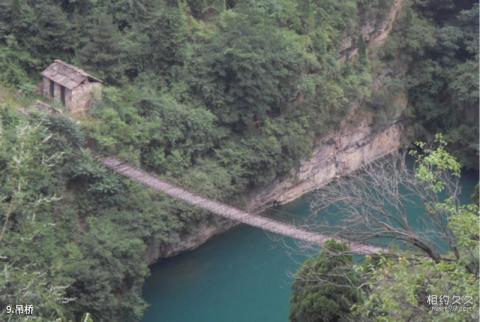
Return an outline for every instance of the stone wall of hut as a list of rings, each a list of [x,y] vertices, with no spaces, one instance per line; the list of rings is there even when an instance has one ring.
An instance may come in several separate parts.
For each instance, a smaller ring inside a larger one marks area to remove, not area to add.
[[[72,90],[65,88],[65,110],[74,114],[85,114],[91,106],[95,99],[100,99],[101,93],[101,84],[97,82],[91,82],[85,81],[85,82]],[[52,99],[56,102],[61,104],[61,85],[54,83],[54,98],[50,94],[50,79],[44,77],[42,83],[42,92],[43,96]]]
[[[91,106],[95,100],[100,98],[101,93],[100,92],[101,88],[101,84],[97,82],[91,82],[85,81],[85,82],[71,91],[70,104],[67,105],[69,111],[74,114],[85,114]]]
[[[50,95],[50,80],[48,78],[44,77],[43,76],[42,87],[42,94],[44,97],[51,98]]]

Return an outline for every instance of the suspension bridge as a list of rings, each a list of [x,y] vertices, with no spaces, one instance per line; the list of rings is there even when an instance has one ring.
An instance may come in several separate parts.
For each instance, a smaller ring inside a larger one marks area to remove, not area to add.
[[[352,252],[365,255],[379,253],[385,253],[387,249],[344,240],[336,237],[328,236],[273,219],[249,213],[223,203],[203,197],[160,179],[156,176],[135,167],[127,163],[113,157],[98,157],[97,159],[106,167],[123,176],[127,177],[136,182],[168,195],[169,196],[228,219],[232,220],[261,229],[265,231],[295,239],[309,244],[322,245],[328,240],[335,240],[347,243]]]

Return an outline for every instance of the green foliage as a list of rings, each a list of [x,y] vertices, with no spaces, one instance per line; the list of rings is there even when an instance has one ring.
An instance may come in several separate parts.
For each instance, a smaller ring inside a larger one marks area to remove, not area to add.
[[[0,0],[0,83],[29,95],[35,92],[38,73],[56,57],[72,62],[106,81],[104,96],[80,127],[60,117],[31,116],[28,121],[6,109],[1,111],[0,154],[0,199],[3,251],[7,259],[1,263],[13,279],[5,282],[4,294],[28,302],[29,298],[11,286],[35,283],[39,287],[32,293],[45,320],[78,318],[89,311],[94,321],[139,320],[145,305],[140,297],[141,285],[147,273],[145,260],[140,256],[149,244],[176,242],[179,236],[206,219],[205,214],[154,195],[112,174],[94,162],[85,145],[132,162],[214,198],[240,202],[248,190],[267,184],[286,175],[311,153],[317,137],[335,128],[356,103],[371,100],[372,72],[361,29],[367,23],[379,24],[393,1],[233,0],[120,0],[112,1]],[[464,155],[471,156],[479,147],[474,134],[477,104],[478,33],[474,28],[478,15],[474,7],[461,11],[454,1],[417,1],[407,11],[393,47],[386,57],[401,54],[410,68],[408,79],[391,83],[390,92],[408,87],[412,108],[424,132],[442,131]],[[399,113],[384,108],[391,100],[387,94],[374,97],[378,114],[389,121]],[[347,38],[359,49],[356,60],[342,63],[337,60]],[[420,174],[427,180],[435,180],[428,172],[449,159],[444,154],[436,156]],[[459,210],[446,202],[430,209],[452,214]],[[461,231],[473,218],[463,221],[452,215],[452,228]],[[464,265],[474,269],[475,257],[466,257]],[[312,294],[323,297],[328,304],[328,297],[315,289]],[[341,303],[342,312],[348,312],[347,303]],[[441,189],[441,183],[432,182],[435,189]]]
[[[155,96],[147,91],[133,93],[127,98],[114,89],[106,92],[105,104],[95,110],[95,117],[105,122],[101,124],[97,123],[92,125],[96,132],[96,137],[103,148],[110,153],[116,152],[130,160],[140,161],[146,166],[160,173],[177,175],[194,164],[214,147],[224,135],[224,130],[216,126],[216,117],[206,109],[200,107],[194,108],[179,103],[167,95]]]
[[[31,82],[25,70],[29,68],[29,66],[33,65],[34,61],[28,53],[14,49],[14,44],[10,44],[12,45],[8,47],[0,46],[0,68],[2,69],[2,73],[0,75],[0,83],[13,85],[18,86],[24,86],[30,84]]]
[[[85,46],[78,51],[78,56],[81,63],[88,69],[99,73],[99,76],[104,77],[109,83],[118,83],[122,75],[119,65],[122,53],[119,44],[119,35],[112,21],[112,17],[107,15],[101,15],[92,21],[87,29],[90,31]]]
[[[447,295],[451,300],[452,296],[470,297],[473,303],[478,303],[478,277],[467,268],[463,260],[436,263],[429,259],[423,258],[411,258],[407,256],[396,259],[385,259],[366,263],[362,268],[362,274],[368,277],[368,296],[365,302],[355,306],[355,312],[362,321],[404,321],[408,320],[417,321],[478,321],[478,311],[475,305],[464,311],[460,310],[458,312],[445,310],[437,312],[433,311],[427,301],[428,295],[440,296]],[[464,212],[453,220],[467,224]],[[478,228],[474,233],[468,236],[478,238]],[[461,237],[465,232],[461,232],[457,237]],[[478,254],[475,263],[478,265]],[[478,253],[478,244],[475,249]],[[475,248],[470,250],[473,254]],[[478,223],[478,217],[474,222]]]
[[[4,67],[0,73],[0,80],[11,85],[27,84],[27,80],[55,57],[70,60],[119,88],[107,88],[103,103],[99,104],[87,126],[90,138],[103,152],[112,153],[166,175],[176,177],[183,182],[189,181],[184,175],[189,168],[200,177],[209,175],[210,170],[230,173],[215,183],[217,191],[231,191],[231,197],[246,188],[262,185],[286,174],[312,151],[314,138],[337,126],[354,102],[368,96],[371,77],[366,57],[356,63],[339,65],[337,61],[340,39],[347,33],[355,37],[359,12],[354,0],[341,5],[333,1],[316,2],[273,0],[247,2],[227,1],[190,1],[178,2],[145,0],[127,1],[92,1],[42,2],[13,0],[2,4],[6,24],[0,25],[0,62]],[[48,15],[58,17],[48,26]],[[362,10],[370,10],[372,6],[361,4]],[[40,29],[46,29],[40,37],[35,37]]]
[[[431,148],[422,143],[418,143],[419,151],[414,153],[416,160],[416,175],[420,182],[432,193],[430,199],[424,200],[428,215],[441,217],[447,224],[455,245],[437,262],[426,256],[416,256],[406,252],[399,252],[386,255],[369,256],[361,263],[354,265],[350,255],[345,254],[346,247],[335,243],[337,252],[331,252],[329,243],[319,257],[307,260],[295,277],[290,317],[291,321],[383,321],[387,322],[402,321],[477,321],[479,317],[477,307],[479,299],[479,246],[480,232],[478,228],[478,216],[479,208],[477,204],[460,205],[454,200],[455,192],[447,189],[447,181],[460,175],[460,165],[456,159],[445,151],[446,144],[441,135],[436,135],[437,148]],[[436,310],[428,299],[433,297],[448,297],[450,305],[444,303],[437,306],[446,309]],[[464,308],[461,304],[454,309],[453,296],[471,299],[472,305]]]
[[[478,169],[478,107],[479,103],[478,90],[479,85],[478,68],[478,11],[478,3],[471,2],[439,1],[425,1],[413,1],[406,11],[390,41],[388,55],[395,54],[408,69],[405,80],[409,99],[409,122],[414,124],[418,137],[427,138],[441,131],[450,143],[449,150],[458,155],[463,166]]]
[[[90,313],[85,313],[82,317],[80,321],[81,322],[94,322],[94,321]]]
[[[461,169],[460,163],[450,154],[445,149],[447,142],[443,139],[443,135],[437,134],[435,137],[435,142],[436,146],[435,149],[428,148],[423,142],[417,142],[416,144],[419,149],[420,147],[421,153],[412,150],[410,154],[416,157],[417,168],[416,169],[416,177],[420,179],[420,181],[427,185],[428,189],[437,194],[445,190],[445,183],[443,173],[449,173],[456,178],[460,177]]]
[[[292,290],[290,321],[297,322],[344,321],[350,321],[351,307],[360,300],[360,293],[357,288],[359,285],[359,277],[353,268],[353,262],[352,255],[348,254],[349,248],[345,245],[332,240],[325,243],[321,253],[318,257],[307,260],[296,275]]]
[[[195,58],[192,62],[190,72],[194,78],[193,94],[201,97],[208,107],[218,115],[222,123],[241,129],[258,126],[263,122],[268,115],[278,115],[282,113],[298,93],[298,88],[303,81],[305,72],[314,67],[315,61],[307,54],[306,40],[289,31],[276,28],[272,22],[253,11],[246,13],[227,12],[221,16],[218,29],[205,44],[197,47],[194,52]]]
[[[478,205],[474,204],[464,205],[458,205],[452,197],[447,195],[444,199],[425,200],[426,209],[433,216],[438,215],[443,216],[443,220],[448,220],[448,227],[456,239],[452,256],[443,261],[437,263],[425,258],[419,258],[401,257],[396,260],[385,258],[372,265],[368,264],[364,267],[368,276],[370,288],[368,300],[357,308],[362,319],[378,321],[379,315],[381,321],[413,320],[418,321],[478,321],[478,309],[472,306],[466,311],[457,312],[448,310],[436,312],[430,308],[427,302],[427,295],[439,295],[471,297],[474,303],[478,303],[479,241],[480,234],[478,223]],[[441,135],[436,135],[438,148],[431,149],[420,143],[421,153],[416,155],[417,159],[416,175],[430,189],[437,195],[447,193],[444,173],[450,173],[456,176],[460,176],[460,164],[449,154],[444,149],[446,144]]]
[[[33,125],[23,120],[17,120],[4,110],[2,114],[0,132],[0,204],[1,224],[0,241],[2,245],[1,257],[2,273],[0,277],[0,302],[3,307],[20,303],[28,303],[35,306],[43,321],[50,321],[57,318],[69,317],[59,303],[69,303],[65,290],[72,280],[64,271],[70,271],[75,267],[70,264],[64,266],[60,263],[63,259],[67,260],[72,257],[71,248],[63,247],[67,241],[57,234],[53,225],[48,224],[47,219],[54,204],[60,200],[59,191],[53,178],[54,168],[64,158],[61,152],[48,150],[51,137],[46,129],[40,125]],[[11,127],[10,123],[17,124]],[[3,310],[0,315],[5,314]]]
[[[0,109],[0,242],[2,246],[0,253],[0,306],[22,303],[32,304],[39,321],[73,321],[85,312],[90,312],[94,321],[139,320],[146,306],[141,297],[141,288],[148,271],[144,255],[148,244],[154,242],[169,242],[171,233],[187,231],[186,225],[196,216],[194,212],[182,209],[135,185],[114,175],[99,165],[83,148],[84,138],[77,125],[64,118],[35,114],[27,118],[8,109]]]
[[[432,309],[427,300],[429,295],[440,296],[445,295],[451,299],[453,296],[470,297],[473,303],[478,303],[478,292],[479,252],[478,205],[474,204],[464,205],[458,205],[450,195],[443,200],[436,200],[426,201],[426,209],[433,215],[439,214],[444,216],[444,220],[448,220],[448,227],[452,232],[455,239],[454,251],[440,262],[435,262],[430,259],[422,257],[414,257],[404,254],[397,258],[382,258],[378,260],[370,260],[361,266],[361,271],[368,284],[366,301],[355,306],[355,312],[362,321],[402,321],[406,320],[421,321],[478,321],[478,310],[475,305],[464,310],[444,310],[436,311]],[[460,164],[444,150],[446,144],[438,134],[436,139],[440,145],[435,149],[424,148],[421,154],[417,155],[417,162],[416,175],[422,181],[436,194],[446,193],[445,177],[442,173],[448,172],[458,176],[460,172]]]

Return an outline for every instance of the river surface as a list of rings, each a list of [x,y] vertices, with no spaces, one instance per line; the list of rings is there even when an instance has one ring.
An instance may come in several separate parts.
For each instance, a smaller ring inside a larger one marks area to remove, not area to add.
[[[292,275],[300,266],[307,256],[294,241],[265,233],[258,229],[242,225],[212,239],[194,251],[161,261],[151,267],[151,275],[144,285],[143,296],[150,305],[145,314],[143,322],[288,322],[290,289],[292,281]],[[310,204],[311,196],[306,196],[281,208],[282,213],[307,216],[311,213]],[[463,178],[463,201],[467,203],[477,181],[477,174],[472,173]],[[425,215],[417,210],[416,216]],[[329,215],[334,217],[336,212],[332,211]]]

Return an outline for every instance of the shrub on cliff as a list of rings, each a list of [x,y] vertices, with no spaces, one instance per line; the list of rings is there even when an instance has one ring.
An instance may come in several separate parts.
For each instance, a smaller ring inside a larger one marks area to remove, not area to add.
[[[359,283],[359,276],[353,269],[353,260],[352,255],[348,253],[349,248],[345,245],[332,240],[327,242],[322,249],[321,253],[318,257],[307,260],[296,275],[292,290],[290,321],[295,322],[345,321],[349,321],[352,306],[360,300],[360,293],[357,287]]]

